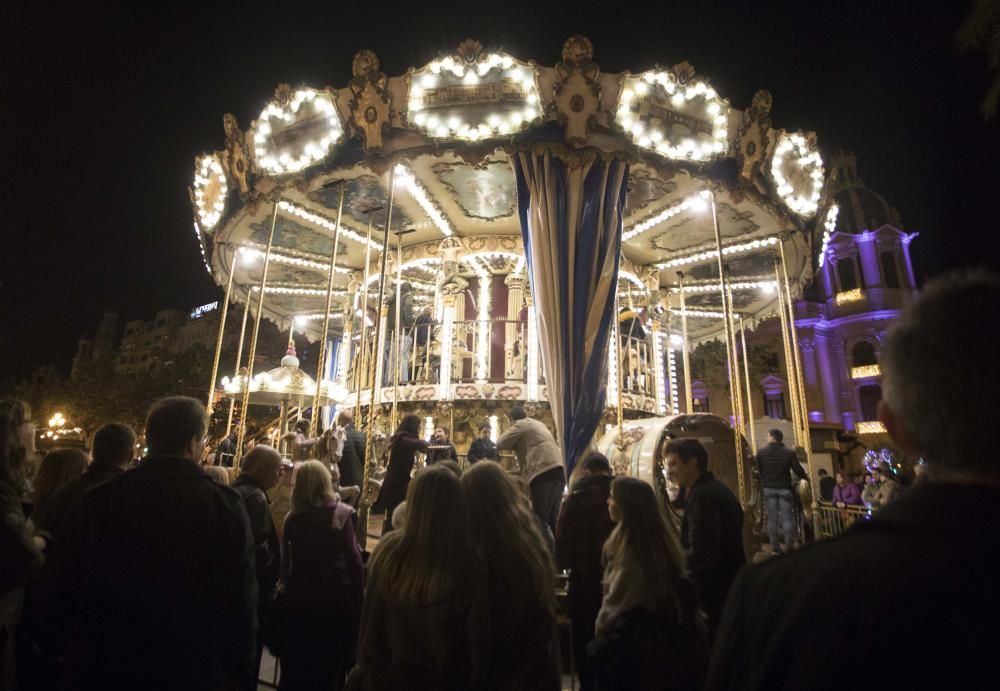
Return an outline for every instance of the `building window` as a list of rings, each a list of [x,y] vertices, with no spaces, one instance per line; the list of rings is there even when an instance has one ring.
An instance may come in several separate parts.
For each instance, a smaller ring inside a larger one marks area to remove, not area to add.
[[[857,367],[869,365],[877,365],[878,361],[874,345],[868,341],[859,341],[852,349],[851,354],[852,366]]]
[[[850,257],[839,260],[836,265],[838,277],[840,285],[840,292],[845,292],[859,288],[854,258]]]
[[[778,419],[785,419],[785,409],[784,396],[782,392],[777,392],[766,392],[764,396],[764,412],[767,417]]]
[[[880,254],[883,277],[886,287],[891,288],[900,288],[900,283],[896,260],[894,252],[887,251]]]
[[[877,407],[878,403],[882,398],[882,391],[880,386],[876,385],[867,385],[859,388],[859,395],[861,410],[861,420],[866,421],[877,420]]]

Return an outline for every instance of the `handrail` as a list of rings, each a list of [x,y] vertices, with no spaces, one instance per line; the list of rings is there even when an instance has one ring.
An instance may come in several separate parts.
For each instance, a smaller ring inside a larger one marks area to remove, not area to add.
[[[843,533],[858,521],[867,520],[871,517],[871,511],[864,505],[848,505],[844,507],[837,507],[827,502],[820,501],[818,505],[819,513],[819,537],[824,538],[834,537]]]

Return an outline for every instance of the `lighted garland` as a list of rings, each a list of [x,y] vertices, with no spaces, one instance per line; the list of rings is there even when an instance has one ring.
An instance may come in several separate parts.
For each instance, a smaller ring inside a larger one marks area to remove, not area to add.
[[[817,211],[823,185],[824,172],[822,159],[816,148],[800,133],[781,133],[771,164],[771,175],[777,192],[789,209],[802,217],[812,217]]]
[[[535,83],[535,70],[532,66],[522,63],[503,53],[483,54],[474,64],[467,64],[451,55],[432,62],[426,67],[412,75],[408,97],[408,120],[432,138],[457,138],[473,141],[512,134],[522,129],[541,114],[539,91]],[[495,84],[501,91],[505,82],[519,85],[526,93],[523,106],[506,113],[498,111],[488,112],[480,122],[468,122],[455,112],[445,116],[427,111],[434,103],[428,103],[428,91],[451,87],[458,89],[474,87],[484,84]]]
[[[266,172],[277,175],[297,172],[324,158],[341,137],[343,130],[332,96],[326,92],[309,89],[298,89],[292,96],[288,103],[284,105],[271,101],[263,111],[253,129],[254,154],[258,165]],[[312,133],[312,138],[302,136],[275,138],[276,131],[281,133],[296,126],[319,131]],[[288,143],[281,142],[280,139],[287,139]]]
[[[224,170],[218,156],[213,154],[200,157],[196,162],[193,190],[196,208],[201,228],[206,232],[212,231],[219,222],[225,209],[226,198],[228,191],[228,187]]]
[[[709,160],[723,153],[727,149],[729,103],[721,97],[704,81],[694,79],[682,85],[674,74],[664,71],[644,73],[638,77],[626,79],[616,115],[616,121],[638,146],[648,149],[668,158],[697,161]],[[669,132],[668,128],[644,124],[638,116],[636,101],[649,94],[651,89],[659,89],[669,100],[672,107],[681,113],[701,107],[711,123],[712,131],[710,137],[689,134],[679,137]]]

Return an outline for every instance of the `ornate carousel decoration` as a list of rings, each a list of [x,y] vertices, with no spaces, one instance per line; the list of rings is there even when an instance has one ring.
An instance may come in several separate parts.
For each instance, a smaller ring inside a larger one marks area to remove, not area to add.
[[[281,85],[246,133],[226,114],[222,150],[197,158],[191,195],[207,268],[231,301],[249,304],[257,322],[243,327],[240,356],[220,388],[218,355],[214,364],[211,395],[231,398],[230,421],[256,401],[312,410],[313,429],[334,407],[351,408],[371,439],[390,434],[402,415],[412,413],[449,428],[461,454],[485,423],[502,433],[505,410],[518,403],[553,427],[571,468],[582,449],[606,432],[619,471],[642,476],[648,446],[668,427],[682,435],[717,423],[694,423],[689,354],[694,345],[713,339],[725,342],[735,433],[716,435],[732,446],[730,484],[749,507],[757,483],[746,467],[745,436],[754,442],[747,364],[738,358],[738,341],[761,320],[779,314],[789,354],[796,351],[790,304],[812,277],[813,263],[836,218],[836,206],[821,207],[826,177],[814,134],[789,133],[771,127],[772,95],[759,90],[745,111],[733,106],[687,63],[635,74],[600,72],[590,40],[576,35],[564,43],[560,62],[550,68],[468,40],[400,76],[385,75],[374,52],[359,51],[343,88]],[[259,370],[255,343],[262,317],[284,328],[294,323],[306,338],[319,344],[317,360]],[[809,434],[800,364],[790,356],[788,376],[795,430],[799,445]]]

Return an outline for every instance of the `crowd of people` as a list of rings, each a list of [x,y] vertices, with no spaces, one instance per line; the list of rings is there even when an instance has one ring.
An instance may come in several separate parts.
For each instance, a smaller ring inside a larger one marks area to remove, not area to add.
[[[879,415],[899,447],[926,460],[919,482],[902,494],[891,476],[878,478],[881,510],[837,538],[806,546],[794,545],[787,522],[792,477],[801,467],[776,430],[758,457],[769,516],[767,530],[777,557],[747,566],[746,522],[738,499],[713,473],[705,446],[694,438],[667,439],[662,450],[668,479],[684,490],[683,520],[675,527],[650,485],[630,477],[613,477],[609,459],[592,451],[579,460],[568,484],[552,433],[514,406],[509,429],[464,469],[447,454],[417,469],[416,453],[429,451],[416,416],[405,416],[389,443],[389,462],[377,505],[386,513],[382,536],[370,556],[360,548],[356,508],[339,493],[341,476],[362,474],[365,442],[346,412],[331,435],[334,458],[296,463],[287,518],[276,526],[270,492],[282,481],[283,458],[270,446],[253,446],[239,462],[239,474],[228,488],[198,463],[205,453],[207,418],[203,404],[186,396],[162,399],[150,409],[144,430],[148,454],[136,463],[134,431],[109,422],[94,437],[91,459],[79,451],[50,451],[30,480],[35,434],[30,408],[20,400],[0,400],[0,689],[254,689],[265,646],[280,660],[282,689],[557,690],[570,665],[584,690],[688,689],[992,688],[992,632],[1000,611],[995,513],[1000,501],[1000,473],[991,436],[1000,419],[991,399],[1000,371],[985,339],[973,338],[984,304],[1000,305],[1000,277],[980,275],[930,285],[893,329],[881,352],[885,392]],[[865,501],[857,485],[841,473],[819,486],[839,508]],[[568,573],[569,650],[560,650],[556,583],[559,572]],[[845,680],[842,663],[874,653],[880,662]],[[513,449],[522,464],[520,476],[495,463],[497,449]],[[917,659],[897,656],[917,641],[928,653]]]

